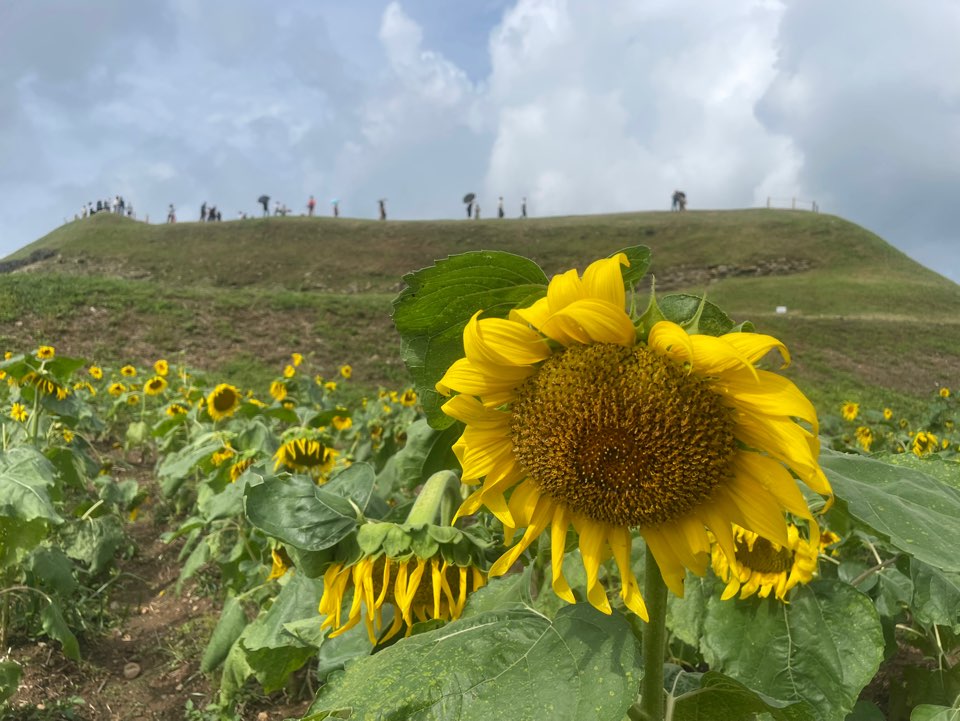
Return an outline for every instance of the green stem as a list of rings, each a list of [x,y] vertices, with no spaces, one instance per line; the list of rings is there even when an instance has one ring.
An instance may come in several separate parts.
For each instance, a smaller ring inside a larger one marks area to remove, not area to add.
[[[432,475],[425,483],[417,499],[413,504],[406,520],[407,525],[420,525],[430,523],[436,523],[439,511],[439,525],[450,525],[456,511],[462,502],[459,477],[451,471],[441,471]]]
[[[663,663],[664,659],[666,631],[665,626],[667,595],[667,589],[658,565],[648,546],[645,552],[645,570],[644,595],[649,614],[650,621],[645,624],[642,641],[644,665],[644,674],[641,684],[640,710],[643,721],[664,721]]]

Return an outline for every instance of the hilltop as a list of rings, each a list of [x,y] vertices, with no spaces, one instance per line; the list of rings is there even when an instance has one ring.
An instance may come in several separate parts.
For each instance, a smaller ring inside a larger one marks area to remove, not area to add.
[[[69,223],[4,259],[25,264],[0,278],[0,334],[6,346],[22,348],[49,341],[68,353],[114,362],[147,362],[183,351],[189,363],[249,384],[274,375],[290,350],[312,355],[329,374],[344,361],[354,364],[360,384],[397,386],[407,381],[389,316],[391,300],[402,286],[401,276],[448,255],[477,249],[502,250],[533,257],[549,276],[633,244],[650,246],[658,293],[680,290],[706,294],[737,320],[751,319],[760,330],[782,337],[794,354],[793,378],[819,401],[833,403],[847,395],[877,394],[876,387],[888,389],[894,400],[924,397],[938,384],[960,384],[960,286],[916,263],[871,232],[837,217],[804,212],[759,209],[738,211],[660,212],[516,220],[388,221],[298,217],[253,219],[214,224],[149,225],[107,214]]]

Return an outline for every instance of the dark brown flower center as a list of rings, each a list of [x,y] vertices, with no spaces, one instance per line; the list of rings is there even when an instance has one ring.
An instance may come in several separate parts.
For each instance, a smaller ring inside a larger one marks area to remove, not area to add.
[[[684,368],[644,346],[629,348],[614,344],[574,346],[552,357],[521,387],[513,407],[512,434],[516,456],[540,491],[593,520],[623,526],[652,526],[674,520],[708,498],[716,487],[731,476],[730,464],[736,449],[731,412],[705,381],[687,372]]]

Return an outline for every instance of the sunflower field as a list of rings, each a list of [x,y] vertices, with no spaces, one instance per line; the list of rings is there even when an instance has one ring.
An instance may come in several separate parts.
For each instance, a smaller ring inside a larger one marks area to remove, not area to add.
[[[324,378],[296,351],[261,395],[209,377],[179,360],[142,367],[60,356],[54,345],[6,353],[0,376],[0,704],[15,696],[24,668],[7,653],[13,639],[45,637],[70,660],[82,658],[85,638],[102,630],[118,560],[136,551],[128,531],[145,505],[161,505],[171,517],[166,541],[178,547],[176,590],[203,575],[217,596],[219,613],[198,666],[219,688],[202,718],[233,719],[238,699],[253,686],[268,695],[301,678],[311,698],[302,719],[555,719],[612,721],[956,719],[960,711],[960,404],[951,387],[935,389],[923,418],[850,402],[819,412],[780,370],[792,359],[781,341],[692,294],[638,295],[651,253],[638,245],[549,279],[533,261],[504,252],[468,252],[407,275],[393,313],[412,387],[363,395],[354,390],[349,364]],[[111,473],[118,454],[152,460],[154,472],[150,486]]]

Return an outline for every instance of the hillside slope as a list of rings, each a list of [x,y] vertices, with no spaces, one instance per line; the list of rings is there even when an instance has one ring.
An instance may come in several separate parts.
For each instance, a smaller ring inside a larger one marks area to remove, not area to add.
[[[706,294],[737,319],[754,319],[759,329],[781,336],[794,352],[793,377],[815,396],[829,403],[880,385],[896,397],[925,396],[936,384],[960,385],[960,286],[917,264],[872,233],[834,216],[773,210],[674,213],[648,213],[513,220],[405,222],[320,218],[268,218],[213,224],[146,225],[108,214],[70,223],[10,256],[11,261],[49,253],[50,257],[0,277],[0,337],[10,347],[53,341],[67,352],[107,359],[147,361],[184,350],[191,363],[250,382],[274,372],[290,350],[314,354],[322,368],[353,361],[362,383],[397,385],[405,380],[389,318],[389,301],[402,286],[401,276],[447,255],[478,249],[503,250],[532,257],[551,275],[633,244],[650,246],[658,291],[683,290]]]

